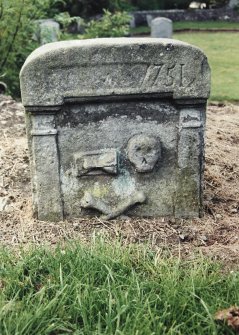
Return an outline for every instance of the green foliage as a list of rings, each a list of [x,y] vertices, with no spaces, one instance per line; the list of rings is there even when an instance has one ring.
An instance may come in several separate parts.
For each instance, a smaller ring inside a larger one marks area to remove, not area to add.
[[[131,2],[132,1],[126,0],[67,0],[63,6],[61,6],[61,11],[65,11],[69,12],[71,16],[78,16],[86,18],[101,14],[103,13],[103,9],[106,9],[112,12],[119,11],[131,11],[135,9]]]
[[[131,1],[125,0],[110,0],[109,3],[109,10],[112,11],[128,11],[128,12],[133,10],[136,9],[134,5],[133,5]]]
[[[138,10],[144,10],[173,9],[187,9],[192,1],[193,0],[130,0],[129,2],[128,0],[129,7],[132,7]],[[210,4],[214,7],[221,7],[227,4],[229,0],[199,0],[199,2],[202,2],[207,4],[208,8]],[[124,2],[123,0],[120,0],[116,1],[110,1],[110,3],[118,2],[118,7],[121,3],[125,3]]]
[[[188,8],[189,4],[193,1],[189,0],[143,0],[131,0],[130,2],[132,6],[133,6],[139,10],[148,10],[167,9],[172,9],[176,8],[181,9]]]
[[[132,3],[134,7],[138,10],[154,10],[162,8],[160,6],[159,8],[158,0],[132,0]]]
[[[34,20],[55,14],[54,4],[58,3],[58,0],[0,0],[0,52],[1,56],[0,63],[0,74],[3,78],[2,80],[7,83],[10,93],[16,96],[20,96],[19,83],[19,71],[27,56],[37,47],[37,43],[33,40],[34,30]]]
[[[0,295],[0,335],[14,334],[23,335],[61,334],[92,335],[132,334],[145,335],[158,334],[162,335],[211,334],[233,334],[232,330],[223,325],[216,325],[213,319],[213,315],[217,310],[228,307],[237,303],[239,298],[239,272],[233,272],[226,274],[222,274],[220,267],[216,264],[200,256],[184,261],[170,255],[155,252],[143,246],[133,246],[125,247],[115,241],[111,244],[106,240],[94,242],[88,247],[78,243],[59,247],[54,250],[39,248],[26,252],[20,252],[13,254],[7,251],[0,250],[0,282],[1,286]]]
[[[78,21],[79,17],[71,17],[69,13],[67,12],[61,12],[54,16],[54,19],[62,26],[63,30],[63,32],[66,32],[70,25],[74,23],[77,23],[77,19]],[[83,22],[83,19],[82,20]]]
[[[126,13],[128,12],[115,12],[114,14],[108,11],[109,10],[104,10],[104,14],[100,20],[91,20],[88,25],[86,29],[86,33],[83,38],[87,38],[110,37],[118,37],[127,36],[129,33],[129,28],[130,16]]]
[[[109,0],[69,0],[65,2],[65,3],[61,8],[62,12],[63,10],[69,12],[71,16],[79,16],[84,18],[88,18],[95,15],[100,14],[103,12],[103,8],[109,8]]]
[[[67,2],[66,9],[72,13],[72,15],[79,15],[84,17],[88,17],[93,15],[102,14],[102,8],[105,8],[113,12],[116,11],[122,11],[143,10],[171,9],[174,8],[188,8],[189,5],[192,0],[133,0],[71,0]],[[224,1],[222,0],[212,0],[215,1]]]

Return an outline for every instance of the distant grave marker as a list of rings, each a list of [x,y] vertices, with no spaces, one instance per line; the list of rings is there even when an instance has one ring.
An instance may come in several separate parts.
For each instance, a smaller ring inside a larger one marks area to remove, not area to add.
[[[146,15],[146,20],[149,27],[151,27],[151,23],[153,19],[153,16],[149,14]]]
[[[173,24],[171,20],[167,18],[159,17],[154,19],[153,18],[150,22],[151,30],[151,37],[158,38],[170,38],[172,37],[173,29]]]
[[[26,110],[27,129],[30,153],[34,212],[39,219],[56,221],[66,218],[101,214],[106,219],[114,218],[122,214],[133,216],[157,216],[190,217],[199,216],[202,211],[202,187],[204,156],[204,133],[206,105],[210,87],[210,71],[206,57],[200,49],[179,41],[164,39],[142,38],[102,39],[59,42],[45,45],[34,51],[27,59],[21,71],[21,87],[23,103]]]
[[[36,38],[41,45],[47,44],[48,43],[55,42],[59,40],[60,32],[60,24],[52,19],[42,19],[36,21],[37,27],[36,34],[35,32]]]

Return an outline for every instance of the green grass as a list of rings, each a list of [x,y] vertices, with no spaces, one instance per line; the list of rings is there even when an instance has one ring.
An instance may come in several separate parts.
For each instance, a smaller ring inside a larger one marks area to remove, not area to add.
[[[235,29],[239,29],[239,22],[235,22],[217,21],[180,21],[178,22],[173,22],[173,29],[176,33],[177,30],[192,29],[216,29],[221,30],[219,29],[226,30]],[[131,34],[135,35],[136,34],[149,34],[150,32],[150,27],[146,26],[140,26],[135,28],[131,28]]]
[[[173,38],[184,41],[199,47],[204,51],[208,58],[212,73],[211,100],[225,101],[223,100],[232,101],[239,101],[239,33],[228,33],[194,33],[174,34]]]
[[[150,27],[146,26],[141,26],[133,28],[130,29],[130,33],[132,36],[136,35],[145,34],[150,34]]]
[[[239,22],[235,22],[217,21],[202,21],[204,22],[196,21],[183,21],[185,22],[179,21],[181,22],[174,22],[173,25],[174,31],[180,30],[183,29],[216,29],[220,30],[221,29],[226,30],[235,29],[239,29]]]
[[[77,243],[69,245],[63,249],[59,246],[55,251],[43,248],[21,253],[17,257],[8,251],[2,250],[0,256],[1,262],[0,273],[1,277],[0,304],[0,335],[7,335],[62,334],[89,335],[95,334],[140,335],[160,335],[169,334],[174,335],[233,334],[232,330],[223,325],[214,324],[213,315],[218,309],[226,308],[239,302],[239,273],[222,274],[218,265],[201,257],[190,261],[184,261],[170,256],[166,257],[155,253],[144,247],[124,247],[117,243],[109,244],[105,241],[99,241],[86,248]]]

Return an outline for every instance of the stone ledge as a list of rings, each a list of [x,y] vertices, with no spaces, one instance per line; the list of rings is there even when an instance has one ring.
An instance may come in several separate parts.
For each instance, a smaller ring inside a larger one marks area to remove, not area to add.
[[[63,104],[65,98],[96,96],[125,95],[161,93],[171,96],[175,99],[208,99],[210,87],[210,71],[206,56],[200,49],[180,41],[168,39],[140,38],[112,38],[110,39],[97,39],[78,41],[70,41],[50,43],[37,49],[27,58],[20,75],[23,104],[27,106],[58,106]]]

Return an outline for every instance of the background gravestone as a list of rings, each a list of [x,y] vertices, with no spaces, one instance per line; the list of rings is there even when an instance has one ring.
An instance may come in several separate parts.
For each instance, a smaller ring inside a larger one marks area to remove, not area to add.
[[[146,17],[146,19],[148,27],[151,27],[151,23],[153,19],[153,16],[149,14],[147,14]]]
[[[58,41],[60,34],[60,24],[52,19],[41,19],[43,20],[38,20],[36,21],[37,27],[36,33],[35,34],[38,41],[41,45],[43,45],[49,43]]]
[[[151,27],[151,37],[158,38],[170,38],[172,37],[173,29],[173,24],[171,20],[170,19],[159,17],[161,18],[156,18],[152,20],[150,25]]]
[[[164,39],[142,38],[111,38],[103,39],[59,42],[45,45],[34,51],[27,59],[21,71],[21,87],[23,103],[25,107],[31,164],[34,214],[41,220],[58,220],[70,217],[80,217],[88,214],[93,215],[101,213],[108,220],[124,213],[133,216],[163,216],[186,217],[200,216],[202,209],[202,194],[204,133],[206,104],[210,86],[210,72],[206,57],[200,49],[179,41]]]
[[[130,15],[130,28],[135,28],[136,26],[135,22],[135,18],[134,15]]]

